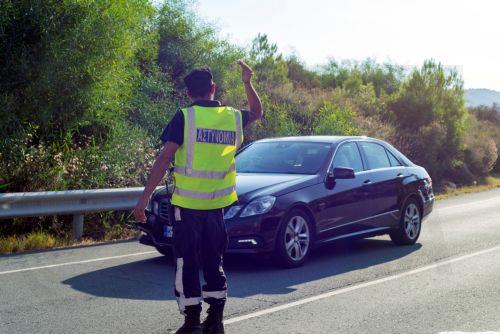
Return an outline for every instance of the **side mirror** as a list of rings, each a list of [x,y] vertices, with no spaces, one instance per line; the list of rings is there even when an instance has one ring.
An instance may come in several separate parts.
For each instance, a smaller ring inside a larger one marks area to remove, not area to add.
[[[326,176],[325,183],[326,188],[331,190],[332,189],[334,188],[336,183],[334,173],[333,171],[328,171]]]
[[[337,178],[338,179],[351,179],[355,178],[354,170],[351,168],[341,167],[337,167],[332,170],[334,171],[329,171],[326,176],[325,184],[328,189],[333,189],[335,186]]]
[[[340,167],[335,167],[333,171],[333,175],[335,179],[354,179],[355,177],[354,171],[352,168]]]

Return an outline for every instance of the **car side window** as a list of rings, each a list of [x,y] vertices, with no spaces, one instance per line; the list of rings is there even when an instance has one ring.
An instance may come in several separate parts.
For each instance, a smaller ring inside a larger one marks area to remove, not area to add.
[[[385,148],[379,144],[367,142],[360,142],[360,145],[362,148],[367,161],[368,167],[370,169],[376,169],[381,168],[392,167],[390,162]]]
[[[396,157],[388,150],[386,150],[388,156],[390,161],[391,166],[395,167],[398,166],[402,166],[402,165]]]
[[[332,167],[342,167],[353,168],[354,172],[358,172],[363,170],[363,165],[360,153],[356,143],[350,142],[351,143],[340,144],[342,145],[338,148],[332,163]]]

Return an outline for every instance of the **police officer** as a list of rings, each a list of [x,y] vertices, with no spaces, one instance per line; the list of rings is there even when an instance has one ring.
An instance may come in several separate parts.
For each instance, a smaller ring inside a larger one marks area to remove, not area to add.
[[[173,157],[175,185],[171,201],[174,211],[173,234],[173,249],[176,263],[175,280],[175,293],[180,311],[185,317],[185,323],[176,333],[202,333],[224,333],[223,322],[223,311],[227,294],[226,277],[223,270],[223,254],[227,246],[227,236],[223,218],[224,208],[237,201],[237,195],[235,190],[236,176],[234,156],[243,139],[243,127],[261,118],[263,114],[261,102],[251,82],[252,72],[251,68],[240,60],[242,79],[248,100],[249,110],[239,110],[223,105],[214,99],[215,87],[211,71],[207,68],[197,68],[187,75],[184,80],[192,104],[176,113],[162,134],[161,139],[166,143],[151,169],[149,178],[144,190],[134,210],[135,219],[141,223],[146,223],[145,208],[152,193],[164,176]],[[209,304],[207,319],[200,325],[201,303],[202,299]],[[202,269],[206,285],[200,286],[199,270]]]

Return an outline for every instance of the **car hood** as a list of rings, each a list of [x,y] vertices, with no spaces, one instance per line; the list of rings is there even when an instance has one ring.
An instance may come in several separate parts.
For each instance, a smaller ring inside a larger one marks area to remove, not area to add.
[[[267,195],[279,196],[315,184],[319,182],[319,175],[288,174],[253,173],[238,173],[237,175],[236,190],[239,198],[238,202],[245,203],[256,197]],[[169,197],[165,186],[156,188],[153,194],[154,198],[158,199],[162,197]]]
[[[318,175],[287,174],[239,173],[237,175],[236,190],[239,198],[239,202],[243,203],[247,202],[256,197],[260,196],[269,195],[278,196],[318,183]]]

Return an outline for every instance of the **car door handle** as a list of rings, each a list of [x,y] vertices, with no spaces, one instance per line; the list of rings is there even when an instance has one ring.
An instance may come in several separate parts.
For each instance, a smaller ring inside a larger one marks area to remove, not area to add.
[[[363,184],[366,185],[373,183],[372,182],[372,181],[368,179],[364,181]]]
[[[404,176],[404,174],[400,173],[398,173],[396,177],[399,178],[403,178]]]

